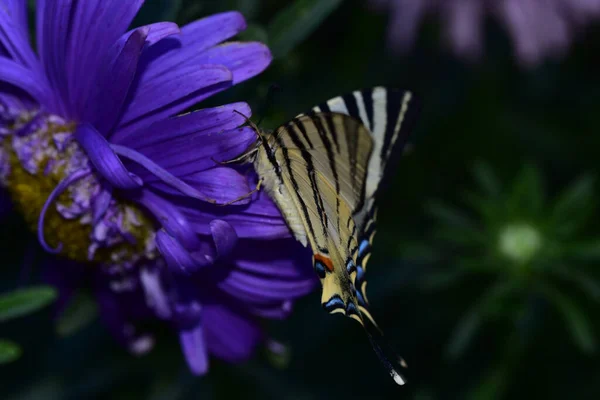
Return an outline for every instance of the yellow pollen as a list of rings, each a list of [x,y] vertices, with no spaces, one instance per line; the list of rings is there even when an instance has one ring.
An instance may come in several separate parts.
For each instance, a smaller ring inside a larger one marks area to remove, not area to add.
[[[135,239],[135,243],[124,241],[109,247],[99,247],[90,261],[88,255],[93,227],[91,220],[84,223],[78,218],[66,219],[56,209],[56,203],[67,205],[73,204],[68,188],[49,207],[44,220],[44,236],[47,243],[54,248],[62,244],[61,254],[73,260],[86,263],[109,263],[118,265],[120,261],[132,261],[141,256],[150,257],[145,245],[154,232],[153,222],[141,209],[132,203],[121,201],[116,205],[116,214],[133,213],[138,223],[126,223],[125,230]],[[66,151],[59,151],[52,139],[56,134],[73,132],[75,124],[60,125],[49,123],[44,128],[43,137],[47,139],[46,145],[56,150],[56,158],[43,158],[39,164],[38,172],[34,175],[24,168],[13,147],[12,136],[7,137],[2,144],[9,154],[10,171],[4,182],[16,208],[23,216],[26,222],[33,232],[37,232],[38,220],[43,207],[52,191],[65,177],[64,167],[58,167],[46,175],[44,169],[50,161],[66,161],[73,154]]]

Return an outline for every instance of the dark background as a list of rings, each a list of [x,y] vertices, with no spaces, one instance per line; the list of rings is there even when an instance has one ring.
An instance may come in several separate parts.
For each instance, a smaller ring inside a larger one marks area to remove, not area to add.
[[[369,268],[369,296],[374,316],[409,365],[407,386],[397,387],[382,369],[358,324],[338,316],[329,316],[319,308],[319,292],[300,301],[289,320],[267,323],[272,336],[288,346],[288,353],[279,356],[261,348],[252,361],[234,367],[213,359],[208,376],[197,378],[188,373],[175,336],[166,331],[151,354],[137,359],[120,348],[96,319],[66,338],[56,334],[49,310],[0,326],[4,336],[16,339],[25,349],[20,361],[0,367],[0,397],[4,399],[213,399],[229,398],[292,399],[359,398],[435,399],[600,398],[600,365],[595,343],[600,333],[599,239],[598,187],[591,184],[599,172],[600,140],[600,77],[597,59],[600,48],[600,24],[591,25],[562,59],[547,61],[533,68],[523,68],[515,59],[508,36],[495,21],[488,21],[484,40],[485,56],[474,64],[457,58],[444,46],[438,19],[426,20],[411,51],[402,56],[393,56],[386,45],[386,15],[373,12],[362,1],[345,0],[288,52],[276,58],[266,73],[208,101],[203,106],[248,100],[256,114],[264,110],[263,128],[272,128],[323,100],[362,87],[385,85],[411,89],[422,99],[423,107],[409,152],[402,158],[389,189],[380,197],[379,228]],[[135,24],[170,19],[182,24],[217,11],[240,9],[252,26],[241,38],[276,42],[269,25],[292,1],[258,0],[249,1],[149,0]],[[21,268],[25,255],[36,243],[14,215],[1,228],[1,286],[4,290],[26,282],[40,281],[34,258],[29,269]],[[504,254],[498,245],[503,226],[529,225],[542,236],[541,250],[519,261]],[[492,173],[500,186],[497,192],[485,190],[486,177]],[[268,89],[275,82],[281,89],[265,107]],[[495,292],[498,280],[509,286],[500,296]],[[577,228],[560,231],[571,220],[579,219]],[[584,175],[583,188],[572,186]],[[561,208],[559,199],[572,202]]]

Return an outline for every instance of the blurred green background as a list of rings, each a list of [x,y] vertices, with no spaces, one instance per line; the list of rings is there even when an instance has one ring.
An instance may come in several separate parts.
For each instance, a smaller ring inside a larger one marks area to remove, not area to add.
[[[290,320],[267,323],[272,337],[288,348],[283,354],[260,349],[252,361],[235,367],[213,359],[209,375],[199,378],[188,373],[175,335],[166,331],[151,354],[135,359],[118,346],[94,317],[94,305],[84,303],[74,326],[55,328],[48,308],[0,326],[2,336],[19,342],[24,352],[18,361],[0,366],[0,398],[5,399],[210,399],[243,398],[271,399],[382,398],[409,399],[600,399],[600,365],[597,348],[600,335],[600,222],[598,210],[600,157],[600,77],[596,55],[600,52],[600,24],[593,24],[562,59],[524,70],[515,60],[507,34],[491,20],[487,25],[484,41],[485,55],[478,63],[466,63],[444,48],[438,21],[430,18],[421,28],[411,52],[392,57],[386,44],[386,14],[376,13],[359,0],[206,0],[147,0],[136,25],[167,19],[183,24],[218,11],[237,9],[246,16],[250,27],[240,38],[267,42],[277,58],[261,76],[211,99],[202,106],[247,100],[255,110],[254,120],[264,114],[262,128],[272,128],[321,101],[358,88],[381,85],[412,89],[424,105],[411,142],[413,146],[401,161],[389,190],[380,198],[379,227],[369,268],[369,297],[375,317],[409,367],[406,387],[397,387],[382,369],[359,325],[345,318],[328,316],[319,306],[319,292],[299,301]],[[0,229],[2,261],[0,289],[39,282],[34,241],[15,215]],[[282,88],[266,107],[266,97],[272,83]]]

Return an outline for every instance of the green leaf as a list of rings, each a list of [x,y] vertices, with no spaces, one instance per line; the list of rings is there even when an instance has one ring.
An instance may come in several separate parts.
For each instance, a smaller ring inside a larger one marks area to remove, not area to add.
[[[56,328],[57,332],[60,336],[68,336],[73,334],[94,320],[97,315],[97,305],[93,298],[86,293],[82,292],[78,292],[72,299],[63,313],[58,320]]]
[[[562,293],[557,289],[547,283],[541,283],[539,287],[548,300],[553,303],[565,322],[575,344],[585,353],[589,354],[594,352],[596,348],[596,341],[593,332],[592,325],[585,313],[579,308],[575,302],[566,295]]]
[[[600,260],[600,239],[591,239],[593,240],[588,240],[571,245],[567,247],[567,251],[570,256],[578,260],[585,261],[596,261]]]
[[[425,207],[426,212],[443,224],[453,227],[470,230],[472,231],[476,229],[474,222],[457,208],[451,207],[441,202],[433,200],[427,203]]]
[[[506,374],[504,368],[500,367],[493,368],[493,371],[487,375],[484,379],[479,382],[477,386],[470,390],[466,397],[469,400],[494,400],[502,398],[499,394],[504,391],[503,389],[506,384]]]
[[[47,286],[38,286],[15,290],[11,292],[5,293],[0,296],[0,322],[19,317],[32,313],[46,306],[54,301],[57,295],[56,291],[53,287]]]
[[[496,307],[498,303],[502,302],[504,297],[514,291],[516,285],[511,281],[504,281],[500,280],[495,284],[478,299],[467,313],[461,319],[455,328],[452,334],[446,350],[447,357],[456,358],[463,354],[464,351],[479,329],[488,313],[488,311]]]
[[[279,58],[284,56],[292,50],[297,45],[307,37],[341,4],[343,0],[297,0],[277,14],[270,23],[267,30],[270,41],[270,47],[274,57]]]
[[[22,353],[21,348],[16,343],[4,339],[0,339],[0,365],[9,363],[14,361],[18,359]]]
[[[590,175],[586,175],[581,177],[571,184],[558,198],[554,204],[551,213],[551,220],[558,232],[567,235],[575,232],[581,228],[587,221],[594,208],[594,178]]]
[[[400,257],[403,259],[408,260],[431,263],[438,261],[442,258],[442,254],[440,254],[439,250],[434,247],[424,243],[410,240],[398,240],[397,238],[387,239],[382,235],[380,241],[382,244],[381,249],[378,253],[386,255],[386,251],[390,253],[391,256]]]
[[[507,202],[508,215],[513,218],[534,217],[539,217],[543,211],[545,196],[545,192],[541,175],[538,168],[529,164],[522,169],[513,183],[512,189]]]
[[[593,277],[578,269],[572,268],[562,265],[552,265],[550,271],[558,277],[566,281],[571,282],[576,285],[589,297],[594,301],[600,302],[600,283]]]
[[[476,181],[484,193],[489,196],[498,196],[501,192],[501,184],[491,168],[488,164],[484,162],[479,161],[474,164],[473,173]]]
[[[436,290],[445,289],[449,287],[457,284],[461,282],[465,277],[469,275],[470,271],[455,267],[448,271],[438,271],[426,274],[426,276],[422,279],[419,286],[425,290]]]

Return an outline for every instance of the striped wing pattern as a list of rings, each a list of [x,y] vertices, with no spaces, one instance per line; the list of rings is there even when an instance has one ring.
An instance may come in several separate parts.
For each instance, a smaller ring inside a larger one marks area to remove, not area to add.
[[[310,244],[315,254],[314,261],[315,270],[321,279],[323,287],[322,303],[329,312],[341,312],[362,322],[355,294],[354,285],[356,274],[355,266],[358,253],[357,228],[354,217],[355,210],[364,208],[367,170],[372,146],[372,137],[360,120],[340,113],[311,113],[301,115],[276,130],[272,137],[272,147],[278,164],[283,166],[283,181],[290,189],[290,195],[299,207]],[[369,315],[365,307],[363,312]]]
[[[310,112],[317,113],[341,113],[357,119],[370,131],[373,141],[373,147],[368,166],[365,187],[365,200],[360,208],[354,209],[354,218],[357,229],[358,252],[355,266],[356,272],[353,276],[353,282],[357,291],[356,295],[360,307],[366,309],[368,305],[366,290],[365,269],[371,253],[372,244],[375,234],[376,207],[375,198],[388,163],[394,155],[400,154],[414,123],[416,109],[411,107],[414,100],[411,92],[381,87],[375,87],[357,91],[333,98],[313,108]]]
[[[329,313],[342,313],[360,322],[365,328],[377,354],[397,383],[403,384],[404,380],[398,372],[399,358],[388,351],[380,332],[368,309],[366,291],[365,268],[371,253],[371,247],[375,231],[376,208],[375,197],[389,160],[399,151],[406,140],[413,116],[411,111],[412,93],[404,91],[375,87],[336,97],[291,120],[277,129],[269,138],[265,149],[279,181],[284,185],[299,216],[314,254],[313,265],[323,285],[322,305]]]

